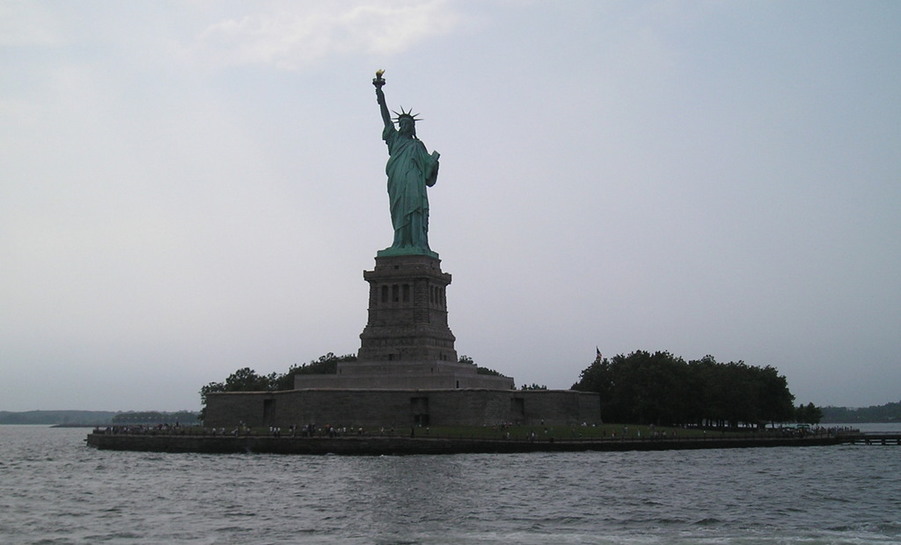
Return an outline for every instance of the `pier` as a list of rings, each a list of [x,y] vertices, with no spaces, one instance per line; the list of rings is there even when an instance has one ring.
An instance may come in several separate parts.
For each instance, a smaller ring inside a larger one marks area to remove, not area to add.
[[[865,445],[901,445],[901,433],[897,432],[872,432],[870,433],[865,433],[843,434],[839,436],[844,444]]]

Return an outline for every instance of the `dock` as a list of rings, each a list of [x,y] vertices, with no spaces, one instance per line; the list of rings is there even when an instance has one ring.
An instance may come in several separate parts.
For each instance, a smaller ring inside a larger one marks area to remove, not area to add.
[[[901,446],[901,432],[870,432],[868,433],[863,433],[845,434],[838,436],[844,439],[842,442],[846,444],[863,445],[892,445]]]

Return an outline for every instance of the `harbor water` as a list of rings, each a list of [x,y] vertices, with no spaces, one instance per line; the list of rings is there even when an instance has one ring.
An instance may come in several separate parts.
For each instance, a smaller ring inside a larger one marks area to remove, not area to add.
[[[889,445],[675,451],[441,455],[437,456],[308,456],[171,454],[93,450],[83,443],[88,429],[0,425],[0,543],[5,544],[369,544],[472,544],[901,544],[901,447]]]

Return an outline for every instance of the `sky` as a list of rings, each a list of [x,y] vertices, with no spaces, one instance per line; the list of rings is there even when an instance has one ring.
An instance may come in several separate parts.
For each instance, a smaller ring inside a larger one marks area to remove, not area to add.
[[[458,353],[525,383],[568,389],[596,356],[663,350],[689,360],[704,357],[778,368],[799,403],[860,407],[901,400],[901,2],[560,1],[190,1],[78,2],[2,0],[0,15],[0,410],[199,410],[199,388],[244,367],[279,373],[327,353],[354,354],[367,319],[368,285],[361,275],[392,240],[384,171],[387,152],[371,79],[376,69],[385,69],[387,103],[421,113],[417,136],[442,157],[438,183],[430,189],[430,243],[453,278],[446,297]]]

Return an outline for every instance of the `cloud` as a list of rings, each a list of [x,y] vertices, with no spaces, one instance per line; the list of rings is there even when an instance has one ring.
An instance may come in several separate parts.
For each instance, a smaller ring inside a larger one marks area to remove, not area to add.
[[[334,54],[369,54],[384,55],[400,53],[426,38],[447,34],[456,27],[461,18],[442,0],[428,2],[408,2],[318,3],[288,4],[282,8],[222,20],[211,25],[198,35],[187,53],[196,60],[213,66],[258,65],[270,65],[282,70],[294,70]]]
[[[30,2],[6,2],[0,4],[0,47],[52,46],[60,44],[56,22],[49,12]]]

